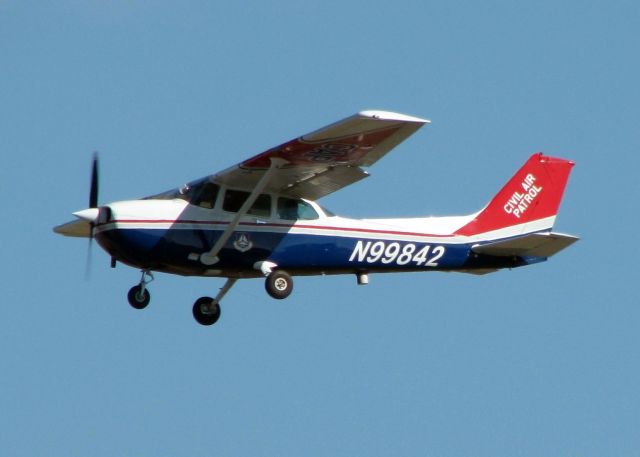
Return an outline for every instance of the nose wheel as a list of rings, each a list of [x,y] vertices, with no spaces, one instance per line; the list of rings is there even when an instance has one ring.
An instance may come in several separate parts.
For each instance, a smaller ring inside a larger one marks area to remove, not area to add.
[[[154,280],[153,276],[150,271],[143,270],[141,279],[139,284],[135,286],[130,289],[127,296],[129,304],[136,309],[144,309],[149,303],[151,298],[150,293],[147,287],[147,284]]]
[[[148,289],[142,289],[142,285],[137,285],[130,289],[127,296],[129,304],[134,308],[140,310],[145,308],[149,303],[151,298]]]

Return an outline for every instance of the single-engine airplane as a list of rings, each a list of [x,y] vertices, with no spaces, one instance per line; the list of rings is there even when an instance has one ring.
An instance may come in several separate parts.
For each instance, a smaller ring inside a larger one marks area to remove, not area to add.
[[[511,179],[482,210],[467,216],[382,219],[353,219],[337,216],[319,205],[316,200],[368,176],[362,167],[369,167],[429,121],[415,117],[386,111],[363,111],[338,122],[270,149],[223,171],[189,183],[176,189],[141,199],[98,205],[98,163],[94,156],[88,209],[74,213],[77,219],[54,228],[55,232],[66,236],[94,238],[111,257],[112,268],[119,262],[142,270],[141,280],[128,292],[128,302],[136,309],[146,308],[150,301],[149,284],[155,272],[193,276],[224,277],[226,281],[215,297],[201,297],[192,305],[193,317],[202,325],[212,325],[221,317],[220,301],[240,278],[265,277],[267,294],[277,299],[289,297],[293,287],[292,275],[354,274],[359,284],[367,284],[371,273],[430,271],[454,271],[479,274],[541,262],[576,241],[578,237],[552,232],[553,226],[573,162],[536,153],[530,157]]]

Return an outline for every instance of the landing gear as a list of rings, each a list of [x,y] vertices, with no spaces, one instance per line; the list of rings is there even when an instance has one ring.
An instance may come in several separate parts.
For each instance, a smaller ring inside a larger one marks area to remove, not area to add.
[[[143,289],[141,285],[137,285],[130,289],[127,296],[129,304],[134,308],[140,310],[145,308],[149,304],[150,300],[150,294],[147,288]]]
[[[154,280],[152,273],[147,270],[142,270],[142,276],[140,282],[137,286],[132,287],[129,291],[127,296],[129,304],[136,309],[143,309],[149,304],[150,300],[150,294],[147,288],[147,284]]]
[[[285,270],[276,270],[268,275],[265,282],[265,288],[267,292],[272,298],[279,299],[285,299],[290,295],[293,289],[293,281],[290,275]]]
[[[193,304],[193,315],[195,319],[199,324],[207,326],[211,325],[217,322],[221,314],[220,302],[222,299],[235,283],[238,280],[235,278],[227,278],[225,283],[218,293],[215,298],[207,297],[201,297]]]
[[[222,299],[233,286],[238,278],[227,278],[226,281],[214,298],[210,297],[201,297],[193,304],[192,313],[195,320],[200,324],[206,326],[212,325],[218,321],[221,315],[221,310],[220,303]],[[264,263],[264,268],[258,268],[266,274],[265,289],[272,298],[279,299],[285,299],[292,293],[293,287],[293,279],[285,270],[270,270],[277,265]],[[130,289],[127,296],[129,304],[136,309],[143,309],[147,307],[150,302],[150,293],[147,286],[154,278],[152,274],[149,270],[142,270],[142,275],[139,284]]]
[[[219,303],[215,302],[213,298],[209,297],[201,297],[194,303],[192,312],[195,319],[200,325],[208,326],[217,322],[221,314],[221,310]]]

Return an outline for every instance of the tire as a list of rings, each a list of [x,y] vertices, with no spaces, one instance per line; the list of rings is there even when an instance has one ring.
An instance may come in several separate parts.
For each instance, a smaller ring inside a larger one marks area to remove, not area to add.
[[[219,303],[213,303],[213,299],[210,297],[201,297],[194,303],[192,311],[195,319],[199,324],[206,326],[212,325],[216,323],[220,317],[221,313],[221,309]],[[206,313],[203,312],[203,305],[210,305],[213,304],[213,307],[211,311]]]
[[[273,271],[266,279],[265,284],[266,291],[272,298],[279,299],[285,299],[290,295],[293,289],[293,281],[291,276],[286,272],[282,270]]]
[[[140,285],[136,285],[130,289],[127,296],[129,304],[134,308],[140,310],[146,308],[150,301],[150,294],[147,288],[145,288],[143,293],[141,294],[142,289]]]

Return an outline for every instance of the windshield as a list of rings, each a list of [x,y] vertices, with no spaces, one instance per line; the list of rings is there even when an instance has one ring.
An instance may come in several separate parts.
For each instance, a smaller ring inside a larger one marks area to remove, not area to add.
[[[147,198],[148,199],[181,199],[190,202],[191,204],[210,209],[214,207],[216,202],[217,196],[219,192],[219,186],[211,182],[208,178],[204,178],[183,185],[177,189],[173,189]]]

